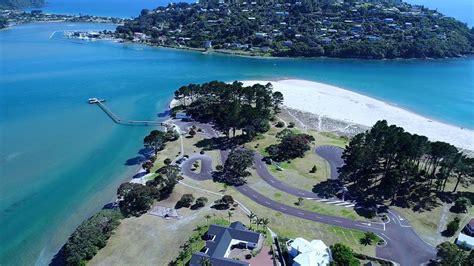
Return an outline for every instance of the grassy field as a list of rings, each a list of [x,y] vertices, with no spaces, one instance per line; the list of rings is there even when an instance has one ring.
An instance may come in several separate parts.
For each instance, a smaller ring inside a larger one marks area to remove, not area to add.
[[[471,207],[467,213],[463,214],[459,214],[451,212],[450,209],[453,204],[444,203],[437,199],[438,205],[431,210],[427,211],[415,211],[409,208],[391,207],[396,210],[409,221],[414,230],[427,242],[433,245],[439,244],[445,241],[454,241],[458,234],[456,234],[452,237],[444,237],[441,233],[446,229],[446,225],[456,217],[461,218],[460,228],[458,232],[468,223],[471,218],[474,218],[474,208]],[[473,186],[467,187],[462,187],[460,186],[458,190],[464,192],[474,193],[474,190]],[[453,182],[448,182],[446,191],[451,191],[454,186]]]
[[[346,208],[330,204],[326,204],[322,203],[312,200],[305,199],[300,207],[294,204],[298,201],[298,197],[278,190],[272,187],[262,179],[258,177],[255,171],[251,171],[253,176],[248,177],[248,183],[252,188],[256,190],[263,195],[275,201],[298,208],[318,213],[337,217],[341,217],[353,220],[365,220],[362,216],[358,215],[352,208]]]
[[[177,257],[180,248],[193,233],[197,225],[207,225],[205,215],[209,214],[214,219],[223,219],[227,220],[227,210],[221,211],[210,208],[212,202],[219,197],[205,193],[199,193],[184,186],[178,184],[169,199],[158,203],[159,206],[173,207],[180,198],[182,194],[191,193],[196,197],[205,196],[210,200],[206,207],[195,211],[185,208],[179,209],[178,213],[183,217],[179,220],[170,219],[168,220],[147,214],[137,218],[130,218],[124,219],[106,245],[89,263],[91,265],[165,265]],[[247,216],[239,209],[235,209],[231,220],[248,221]]]
[[[360,244],[359,241],[363,236],[364,232],[360,231],[347,229],[339,227],[327,225],[290,216],[267,208],[257,204],[250,199],[231,188],[229,188],[228,193],[260,217],[264,217],[270,220],[269,228],[280,236],[290,238],[303,237],[309,240],[316,239],[320,239],[324,241],[327,246],[337,243],[342,243],[348,245],[356,252],[366,254],[371,256],[375,255],[375,246],[365,246]]]
[[[323,224],[298,218],[275,211],[262,206],[254,202],[231,187],[227,188],[226,193],[222,184],[211,181],[196,181],[185,177],[184,182],[187,184],[199,187],[204,189],[231,195],[251,211],[255,213],[260,217],[267,218],[270,220],[269,228],[281,236],[290,238],[303,237],[309,240],[316,239],[321,239],[328,245],[339,243],[343,243],[351,247],[357,252],[369,255],[375,255],[375,246],[364,246],[359,243],[360,238],[362,237],[364,232],[360,231],[347,229]],[[273,190],[274,195],[280,193],[281,201],[287,204],[294,204],[289,200],[285,200],[286,194],[283,197],[283,192]],[[321,204],[322,212],[329,214],[331,206]],[[310,204],[310,201],[306,200],[302,208],[309,208],[314,205]],[[248,223],[248,217],[241,221]],[[341,216],[348,218],[346,214]],[[309,209],[311,211],[317,211]]]

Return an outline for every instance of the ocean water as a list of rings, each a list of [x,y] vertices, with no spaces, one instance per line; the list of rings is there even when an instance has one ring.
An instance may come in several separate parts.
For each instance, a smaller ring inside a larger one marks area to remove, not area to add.
[[[47,0],[47,3],[45,7],[41,8],[44,12],[50,13],[67,14],[85,14],[103,16],[112,16],[126,18],[138,16],[141,10],[145,8],[152,9],[160,6],[164,6],[172,2],[197,2],[195,1],[188,1],[152,0]]]
[[[75,227],[83,220],[112,200],[117,186],[131,176],[138,168],[133,163],[139,155],[143,137],[151,128],[115,125],[97,106],[87,104],[86,100],[91,97],[105,98],[112,111],[126,119],[160,119],[157,114],[165,110],[174,90],[183,84],[216,80],[300,78],[327,83],[371,96],[435,119],[474,129],[474,58],[424,61],[418,60],[378,61],[364,60],[312,59],[264,59],[237,57],[222,55],[204,55],[200,53],[101,41],[89,42],[66,40],[54,32],[60,30],[83,29],[113,29],[112,25],[43,23],[19,26],[0,32],[0,237],[2,241],[0,248],[0,265],[14,265],[47,264]]]

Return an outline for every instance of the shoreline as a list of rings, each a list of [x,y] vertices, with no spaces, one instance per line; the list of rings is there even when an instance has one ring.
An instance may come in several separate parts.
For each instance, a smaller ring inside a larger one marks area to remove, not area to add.
[[[395,124],[402,127],[409,133],[424,135],[433,141],[443,141],[463,149],[474,150],[474,130],[461,127],[437,121],[386,102],[361,94],[341,88],[321,83],[311,81],[295,79],[287,79],[276,81],[251,80],[241,81],[246,85],[251,85],[257,83],[265,84],[271,82],[275,91],[280,91],[284,96],[284,105],[295,110],[310,114],[315,117],[311,118],[319,122],[324,118],[342,122],[348,125],[371,127],[377,121],[383,119],[387,120],[389,124]],[[303,99],[314,99],[311,101],[306,101]]]

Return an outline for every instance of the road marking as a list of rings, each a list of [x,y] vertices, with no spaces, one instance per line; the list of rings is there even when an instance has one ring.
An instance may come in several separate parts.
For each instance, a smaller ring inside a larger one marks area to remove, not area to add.
[[[265,203],[271,205],[271,203],[267,201],[265,201]]]
[[[389,240],[391,240],[386,234],[382,233],[380,234],[382,235]]]
[[[331,204],[344,203],[344,201],[333,201],[329,202],[326,202],[326,204]]]
[[[255,198],[257,198],[257,196],[255,194],[251,195]]]
[[[346,208],[351,208],[356,206],[354,204],[350,204],[350,205],[343,206]]]
[[[288,210],[286,208],[280,207],[280,209],[284,210]]]
[[[330,199],[321,199],[317,201],[322,202],[330,201]]]
[[[246,188],[242,188],[243,191],[247,191],[247,189]]]
[[[350,204],[352,204],[347,202],[343,202],[341,203],[337,203],[333,205],[338,206],[340,206]]]
[[[302,215],[306,215],[302,212],[298,212],[298,214]]]
[[[332,220],[338,223],[342,223],[342,221],[338,220]]]

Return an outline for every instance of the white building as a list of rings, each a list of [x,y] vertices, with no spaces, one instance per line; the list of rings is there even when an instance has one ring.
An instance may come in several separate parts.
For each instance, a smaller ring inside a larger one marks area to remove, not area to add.
[[[293,259],[293,266],[324,266],[328,265],[332,260],[330,249],[325,245],[323,241],[319,240],[313,240],[310,242],[303,238],[298,238],[288,241],[287,244],[288,250],[290,255]]]

